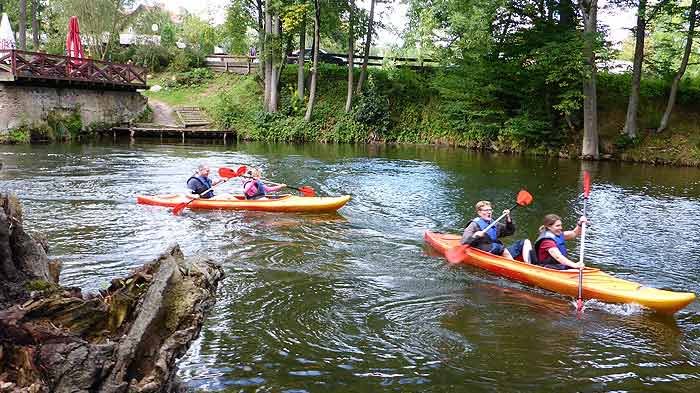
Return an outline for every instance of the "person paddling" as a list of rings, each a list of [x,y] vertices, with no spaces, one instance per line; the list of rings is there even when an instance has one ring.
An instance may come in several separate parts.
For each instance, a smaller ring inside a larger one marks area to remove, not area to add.
[[[242,178],[244,195],[247,200],[262,200],[267,199],[266,195],[272,192],[276,192],[287,186],[284,184],[279,184],[272,186],[265,185],[261,179],[262,175],[261,170],[256,168],[249,171],[246,178]]]
[[[210,170],[209,165],[205,163],[201,163],[194,175],[189,178],[187,182],[187,186],[189,193],[187,196],[191,198],[197,198],[210,199],[214,197],[214,191],[209,189],[226,180],[220,179],[213,181],[209,176]]]
[[[579,269],[585,267],[584,262],[575,262],[569,259],[566,246],[566,240],[574,239],[581,235],[581,225],[588,222],[585,216],[581,216],[578,221],[577,226],[572,230],[564,231],[561,219],[557,214],[548,214],[544,217],[543,224],[539,230],[540,234],[535,242],[533,251],[530,258],[532,264],[540,265],[547,268],[559,270],[574,269]]]
[[[491,224],[493,208],[489,201],[479,201],[475,206],[477,217],[473,219],[465,229],[461,240],[461,244],[472,246],[484,251],[510,259],[521,254],[521,250],[527,249],[525,254],[528,255],[530,245],[528,240],[516,242],[510,249],[505,247],[499,238],[512,235],[516,229],[511,217],[508,208],[502,212],[506,215],[506,223],[498,223],[490,228],[487,232],[482,231]]]

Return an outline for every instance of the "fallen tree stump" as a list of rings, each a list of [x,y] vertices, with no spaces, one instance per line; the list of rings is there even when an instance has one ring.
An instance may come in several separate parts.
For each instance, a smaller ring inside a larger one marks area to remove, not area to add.
[[[59,265],[48,261],[46,246],[24,231],[19,204],[14,196],[0,195],[0,392],[171,392],[180,390],[176,377],[175,360],[184,354],[201,329],[206,312],[213,306],[216,288],[223,275],[222,267],[207,259],[187,260],[177,245],[172,246],[156,260],[136,270],[126,278],[112,280],[109,288],[95,294],[83,295],[79,288],[65,288],[58,285]]]

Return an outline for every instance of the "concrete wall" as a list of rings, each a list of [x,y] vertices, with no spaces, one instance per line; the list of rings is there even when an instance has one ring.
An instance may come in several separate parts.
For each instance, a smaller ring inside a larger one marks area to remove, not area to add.
[[[131,121],[143,112],[148,100],[138,92],[89,90],[84,89],[22,86],[0,82],[0,135],[5,134],[10,130],[26,125],[40,124],[46,121],[47,115],[53,111],[69,112],[79,110],[84,129],[95,123],[104,123],[113,124]]]

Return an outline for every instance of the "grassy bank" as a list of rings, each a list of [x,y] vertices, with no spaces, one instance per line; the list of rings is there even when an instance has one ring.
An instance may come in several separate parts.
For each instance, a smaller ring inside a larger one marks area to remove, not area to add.
[[[577,131],[563,125],[555,128],[542,120],[506,114],[488,106],[464,112],[447,95],[435,81],[442,76],[429,72],[421,73],[404,69],[372,70],[363,95],[356,97],[352,113],[344,113],[346,91],[346,69],[331,65],[321,65],[317,101],[311,123],[303,120],[308,91],[304,101],[298,99],[296,89],[296,66],[290,65],[283,70],[281,79],[279,113],[271,114],[262,111],[262,86],[255,77],[229,74],[213,75],[206,71],[197,70],[182,74],[165,74],[158,76],[150,83],[166,87],[158,92],[147,92],[148,96],[173,105],[195,105],[203,107],[220,127],[236,130],[242,139],[294,142],[387,143],[447,144],[476,149],[574,157],[580,153],[581,124],[575,124]],[[669,130],[660,135],[653,132],[663,113],[668,87],[668,82],[657,80],[645,81],[642,90],[639,121],[640,134],[635,140],[620,136],[626,112],[629,75],[602,75],[599,81],[599,116],[601,153],[604,158],[677,165],[700,166],[700,112],[693,104],[700,96],[700,86],[693,80],[682,83],[677,105]]]

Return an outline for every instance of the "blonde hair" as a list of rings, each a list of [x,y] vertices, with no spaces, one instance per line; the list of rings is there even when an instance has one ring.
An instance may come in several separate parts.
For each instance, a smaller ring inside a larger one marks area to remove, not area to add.
[[[561,219],[558,215],[554,214],[547,214],[546,216],[545,214],[543,221],[543,225],[539,227],[539,232],[542,233],[550,226],[555,224],[557,220],[558,221],[561,221]]]
[[[262,174],[260,169],[258,168],[252,168],[248,170],[248,176],[255,177],[261,177]]]
[[[483,200],[485,201],[480,201],[475,204],[475,209],[477,213],[482,208],[486,206],[491,207],[492,207],[491,202],[487,201]]]

